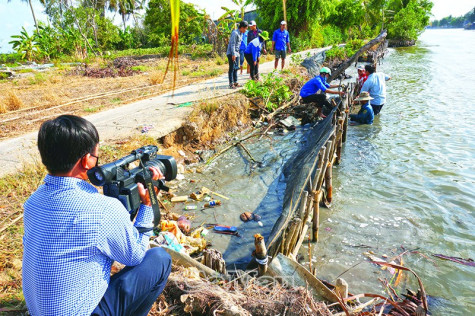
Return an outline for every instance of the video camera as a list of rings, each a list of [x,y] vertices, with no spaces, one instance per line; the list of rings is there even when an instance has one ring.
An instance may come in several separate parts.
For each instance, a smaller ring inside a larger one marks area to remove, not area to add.
[[[171,156],[157,155],[158,149],[156,146],[148,145],[132,151],[131,154],[110,163],[90,169],[87,173],[88,177],[92,184],[103,187],[103,191],[104,195],[119,199],[133,218],[141,204],[137,183],[142,183],[149,191],[152,203],[152,207],[158,208],[155,193],[152,189],[152,185],[164,191],[169,191],[163,180],[156,181],[152,180],[152,173],[148,167],[157,167],[165,177],[166,182],[175,179],[177,174],[177,165],[175,159]],[[141,165],[129,170],[129,164],[138,160]]]

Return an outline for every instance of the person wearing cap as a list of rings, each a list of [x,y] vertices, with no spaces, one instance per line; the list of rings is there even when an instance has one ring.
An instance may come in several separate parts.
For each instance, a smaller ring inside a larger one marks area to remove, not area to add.
[[[330,90],[330,89],[339,87],[339,85],[330,85],[327,81],[331,75],[331,71],[328,67],[324,67],[320,69],[320,74],[311,79],[307,82],[303,86],[300,91],[300,95],[302,98],[302,103],[316,103],[318,110],[317,115],[323,118],[325,118],[322,112],[323,106],[331,106],[326,97],[326,93],[333,94],[344,95],[344,91]]]
[[[249,30],[247,35],[247,39],[246,46],[253,40],[259,36],[262,32],[257,26],[256,22],[253,19],[249,24]],[[266,47],[266,43],[264,42],[262,46],[262,52],[265,54],[267,54]],[[250,73],[250,66],[248,63],[247,68],[247,73]]]
[[[250,71],[251,79],[255,80],[259,80],[259,70],[258,70],[261,52],[261,49],[265,42],[269,39],[269,35],[267,31],[263,31],[258,37],[254,39],[248,44],[244,54],[247,62],[250,66]]]
[[[360,65],[357,69],[358,75],[358,83],[361,88],[366,80],[367,80],[368,76],[366,73],[364,66]]]
[[[361,92],[359,96],[355,99],[354,98],[354,102],[358,102],[361,104],[361,108],[357,114],[350,114],[350,120],[357,123],[362,124],[372,124],[374,119],[374,113],[372,108],[370,104],[370,100],[373,100],[369,93],[365,91],[366,92]]]
[[[386,85],[385,81],[391,80],[391,77],[381,72],[376,72],[376,65],[365,65],[365,70],[368,75],[368,77],[361,89],[361,92],[369,92],[370,96],[373,97],[373,101],[371,105],[373,109],[375,115],[379,114],[386,100]]]
[[[244,34],[248,27],[248,23],[245,21],[241,21],[238,26],[238,28],[232,31],[227,49],[227,55],[229,66],[228,74],[229,80],[229,86],[232,90],[239,86],[237,82],[237,71],[239,68],[239,60],[240,52],[239,54],[242,38],[242,34]]]
[[[245,58],[244,56],[244,52],[247,46],[247,36],[249,31],[247,29],[246,32],[242,34],[242,38],[240,46],[240,73],[242,76],[243,70],[243,66]]]
[[[281,60],[281,69],[283,69],[285,65],[285,61],[287,49],[290,54],[291,52],[289,34],[286,28],[286,21],[281,21],[280,28],[274,31],[272,41],[272,51],[275,51],[275,55],[276,59],[275,60],[274,69],[277,69],[278,65],[279,57]]]

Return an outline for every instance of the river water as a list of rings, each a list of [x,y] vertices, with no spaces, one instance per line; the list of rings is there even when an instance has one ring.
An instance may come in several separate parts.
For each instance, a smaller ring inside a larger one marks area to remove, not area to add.
[[[394,256],[406,250],[419,251],[404,254],[404,265],[413,269],[422,279],[430,299],[432,315],[475,315],[475,268],[436,258],[431,254],[438,254],[475,259],[475,221],[474,217],[475,193],[475,136],[474,132],[475,68],[475,32],[459,30],[427,30],[420,38],[416,46],[391,50],[379,69],[393,77],[387,84],[388,98],[382,112],[370,126],[350,126],[341,164],[334,169],[334,195],[332,208],[321,208],[320,241],[312,246],[313,262],[319,277],[333,282],[342,273],[353,294],[372,293],[382,294],[383,288],[378,278],[392,278],[389,273],[370,263],[363,253],[370,250],[377,256]],[[261,233],[267,238],[278,216],[283,195],[282,168],[302,143],[304,134],[311,127],[307,126],[282,136],[275,135],[258,140],[254,138],[245,142],[247,148],[261,165],[250,163],[247,155],[241,148],[232,149],[198,173],[186,177],[179,189],[184,195],[205,186],[231,198],[218,208],[185,212],[194,217],[194,223],[218,223],[237,226],[242,237],[211,234],[206,238],[222,253],[227,261],[238,265],[250,261],[254,233]],[[262,215],[262,228],[255,222],[242,223],[238,215],[246,210]],[[417,280],[406,273],[397,289],[418,289]],[[304,244],[301,252],[307,264],[308,245]],[[184,206],[176,205],[175,210]]]
[[[350,126],[342,163],[334,172],[334,202],[332,207],[322,211],[320,241],[313,249],[319,276],[333,281],[341,273],[352,266],[357,265],[341,276],[348,282],[353,293],[375,292],[379,277],[390,278],[390,274],[369,263],[362,253],[371,249],[378,257],[385,254],[390,257],[403,251],[416,249],[427,257],[417,253],[404,255],[404,264],[414,270],[420,276],[431,299],[433,315],[475,315],[475,268],[436,258],[430,255],[436,254],[475,259],[475,132],[474,128],[475,94],[475,31],[451,30],[426,30],[414,47],[393,49],[377,69],[393,77],[387,84],[387,102],[372,126]],[[400,289],[410,288],[417,289],[416,279],[406,274]]]

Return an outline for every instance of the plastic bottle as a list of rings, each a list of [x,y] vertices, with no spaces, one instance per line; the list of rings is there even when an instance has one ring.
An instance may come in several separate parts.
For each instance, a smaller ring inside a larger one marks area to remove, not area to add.
[[[220,206],[221,205],[221,201],[219,200],[215,200],[217,201],[211,201],[207,203],[204,204],[204,207],[207,208],[216,206]]]
[[[196,210],[197,208],[197,206],[195,205],[185,205],[184,209],[187,210]]]

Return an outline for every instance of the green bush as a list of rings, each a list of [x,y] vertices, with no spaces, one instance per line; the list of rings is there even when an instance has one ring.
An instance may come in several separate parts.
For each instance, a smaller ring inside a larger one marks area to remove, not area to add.
[[[170,42],[171,34],[171,22],[170,17],[171,13],[169,0],[151,0],[148,5],[145,15],[144,23],[148,30],[149,38],[152,45],[162,45]],[[203,15],[198,11],[194,5],[180,1],[179,34],[180,43],[189,44],[193,43],[194,39],[201,36],[203,29]]]
[[[278,76],[276,72],[272,72],[262,77],[262,81],[258,81],[250,80],[243,86],[242,92],[248,97],[260,97],[264,100],[266,108],[270,111],[272,111],[280,106],[283,102],[288,100],[292,94],[289,87],[284,83],[284,78]]]
[[[346,52],[344,47],[334,46],[329,50],[325,51],[326,59],[338,59],[343,60],[347,58]]]
[[[326,46],[334,44],[338,44],[344,42],[344,37],[345,37],[341,30],[337,27],[333,25],[325,25],[323,28],[323,45]]]

